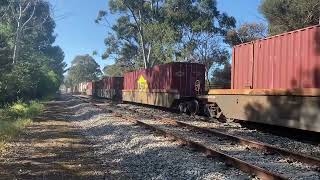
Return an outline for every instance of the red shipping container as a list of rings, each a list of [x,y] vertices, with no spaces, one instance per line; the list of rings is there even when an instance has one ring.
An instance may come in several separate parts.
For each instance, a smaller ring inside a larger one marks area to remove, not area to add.
[[[320,25],[310,27],[278,35],[244,44],[233,47],[232,77],[232,89],[286,89],[309,88],[320,88]]]
[[[87,82],[86,93],[86,95],[92,96],[94,92],[93,93],[94,87],[94,82]]]
[[[108,89],[122,90],[123,88],[123,77],[105,77],[102,79],[103,85],[103,89],[107,89],[110,90]]]
[[[200,94],[204,94],[205,82],[205,66],[201,64],[193,63],[175,62],[167,64],[157,65],[151,68],[146,69],[142,69],[137,71],[126,73],[124,76],[124,90],[135,90],[142,89],[147,90],[151,92],[164,92],[177,91],[183,97],[193,97]],[[147,84],[142,87],[141,82],[139,85],[139,80],[140,81]]]
[[[101,80],[96,82],[95,91],[95,95],[99,97],[114,99],[120,100],[122,98],[123,82],[123,77],[105,77]]]

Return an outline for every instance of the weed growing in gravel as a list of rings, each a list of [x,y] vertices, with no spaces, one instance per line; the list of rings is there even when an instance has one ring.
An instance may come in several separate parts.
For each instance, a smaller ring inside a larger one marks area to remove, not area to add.
[[[36,101],[32,101],[29,103],[24,103],[20,101],[17,102],[9,106],[7,106],[2,109],[0,109],[0,153],[4,150],[6,142],[14,137],[22,130],[27,126],[32,123],[31,119],[38,115],[43,109],[43,105]]]

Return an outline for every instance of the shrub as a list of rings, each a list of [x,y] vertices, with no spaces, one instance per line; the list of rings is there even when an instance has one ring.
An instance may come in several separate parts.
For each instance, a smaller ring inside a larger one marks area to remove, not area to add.
[[[26,112],[26,117],[28,118],[32,118],[36,116],[42,111],[43,111],[44,107],[43,104],[40,103],[36,101],[31,101],[29,106],[27,108],[25,114]]]
[[[10,106],[3,109],[0,113],[1,116],[2,114],[2,119],[7,120],[15,120],[21,118],[32,118],[38,115],[43,109],[44,108],[42,104],[36,101],[31,101],[29,104],[19,101]]]

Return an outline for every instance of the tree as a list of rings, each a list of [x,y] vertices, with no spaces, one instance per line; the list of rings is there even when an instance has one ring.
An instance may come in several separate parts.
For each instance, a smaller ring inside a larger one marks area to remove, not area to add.
[[[115,62],[120,61],[124,66],[132,65],[132,68],[137,68],[142,66],[146,68],[158,64],[174,61],[185,61],[194,51],[196,41],[194,37],[200,37],[202,33],[218,34],[222,35],[225,34],[227,29],[234,26],[235,22],[234,18],[228,16],[224,13],[220,13],[217,9],[215,0],[171,0],[167,1],[161,0],[110,0],[109,5],[110,9],[106,11],[100,11],[95,22],[111,26],[107,20],[110,15],[115,14],[120,14],[120,16],[112,27],[113,32],[108,35],[105,41],[107,48],[103,58],[114,58]]]
[[[115,77],[119,77],[123,76],[123,74],[126,69],[122,66],[118,64],[114,64],[112,65],[108,65],[103,68],[104,75],[107,76]]]
[[[228,62],[224,64],[223,68],[218,68],[213,71],[212,72],[212,77],[211,82],[212,82],[214,86],[221,88],[230,88],[231,82],[231,66]]]
[[[315,25],[319,24],[320,12],[320,0],[309,0],[305,1],[299,0],[264,0],[260,6],[260,10],[267,20],[269,24],[269,31],[272,35],[290,31],[293,30],[303,28],[308,26]]]
[[[245,23],[240,26],[240,27],[236,29],[232,29],[228,31],[224,41],[231,46],[233,46],[244,43],[253,41],[259,39],[267,37],[267,27],[262,23]]]
[[[0,78],[0,104],[7,103],[22,98],[26,100],[34,98],[40,98],[49,94],[57,91],[63,79],[63,75],[65,66],[64,59],[64,54],[62,50],[59,46],[53,46],[55,39],[54,33],[55,23],[51,14],[51,6],[48,1],[40,0],[3,0],[0,4],[0,16],[1,20],[0,29]]]
[[[72,87],[73,87],[80,83],[88,81],[92,81],[97,80],[102,74],[100,68],[100,67],[96,62],[91,56],[87,54],[88,55],[82,55],[76,56],[72,62],[71,61],[71,66],[68,71],[67,82],[69,83],[66,83]]]
[[[23,36],[28,25],[34,21],[36,17],[35,14],[37,7],[37,6],[40,1],[36,0],[29,0],[31,1],[23,0],[20,0],[16,1],[10,1],[8,5],[8,8],[6,13],[7,17],[12,17],[14,18],[9,20],[11,21],[14,20],[15,22],[15,27],[14,25],[15,30],[14,37],[12,61],[12,64],[15,64],[16,60],[19,55],[21,39]]]
[[[190,56],[186,58],[188,62],[195,62],[200,63],[205,65],[205,73],[207,82],[209,83],[209,73],[211,69],[217,68],[221,65],[226,64],[224,63],[228,62],[229,57],[229,53],[225,48],[221,47],[221,42],[216,38],[215,34],[211,33],[200,33],[198,37],[194,37],[194,47],[190,48],[191,49],[190,54]]]

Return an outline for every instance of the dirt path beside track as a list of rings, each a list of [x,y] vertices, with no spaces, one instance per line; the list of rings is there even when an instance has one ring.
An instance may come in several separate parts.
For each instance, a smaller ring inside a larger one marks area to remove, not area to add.
[[[104,172],[100,161],[93,155],[95,146],[81,134],[81,129],[73,126],[71,122],[65,119],[66,115],[72,115],[72,113],[66,109],[66,106],[63,101],[54,101],[46,104],[46,109],[42,115],[18,137],[14,141],[9,144],[8,152],[0,158],[0,179],[87,179],[104,179]]]

